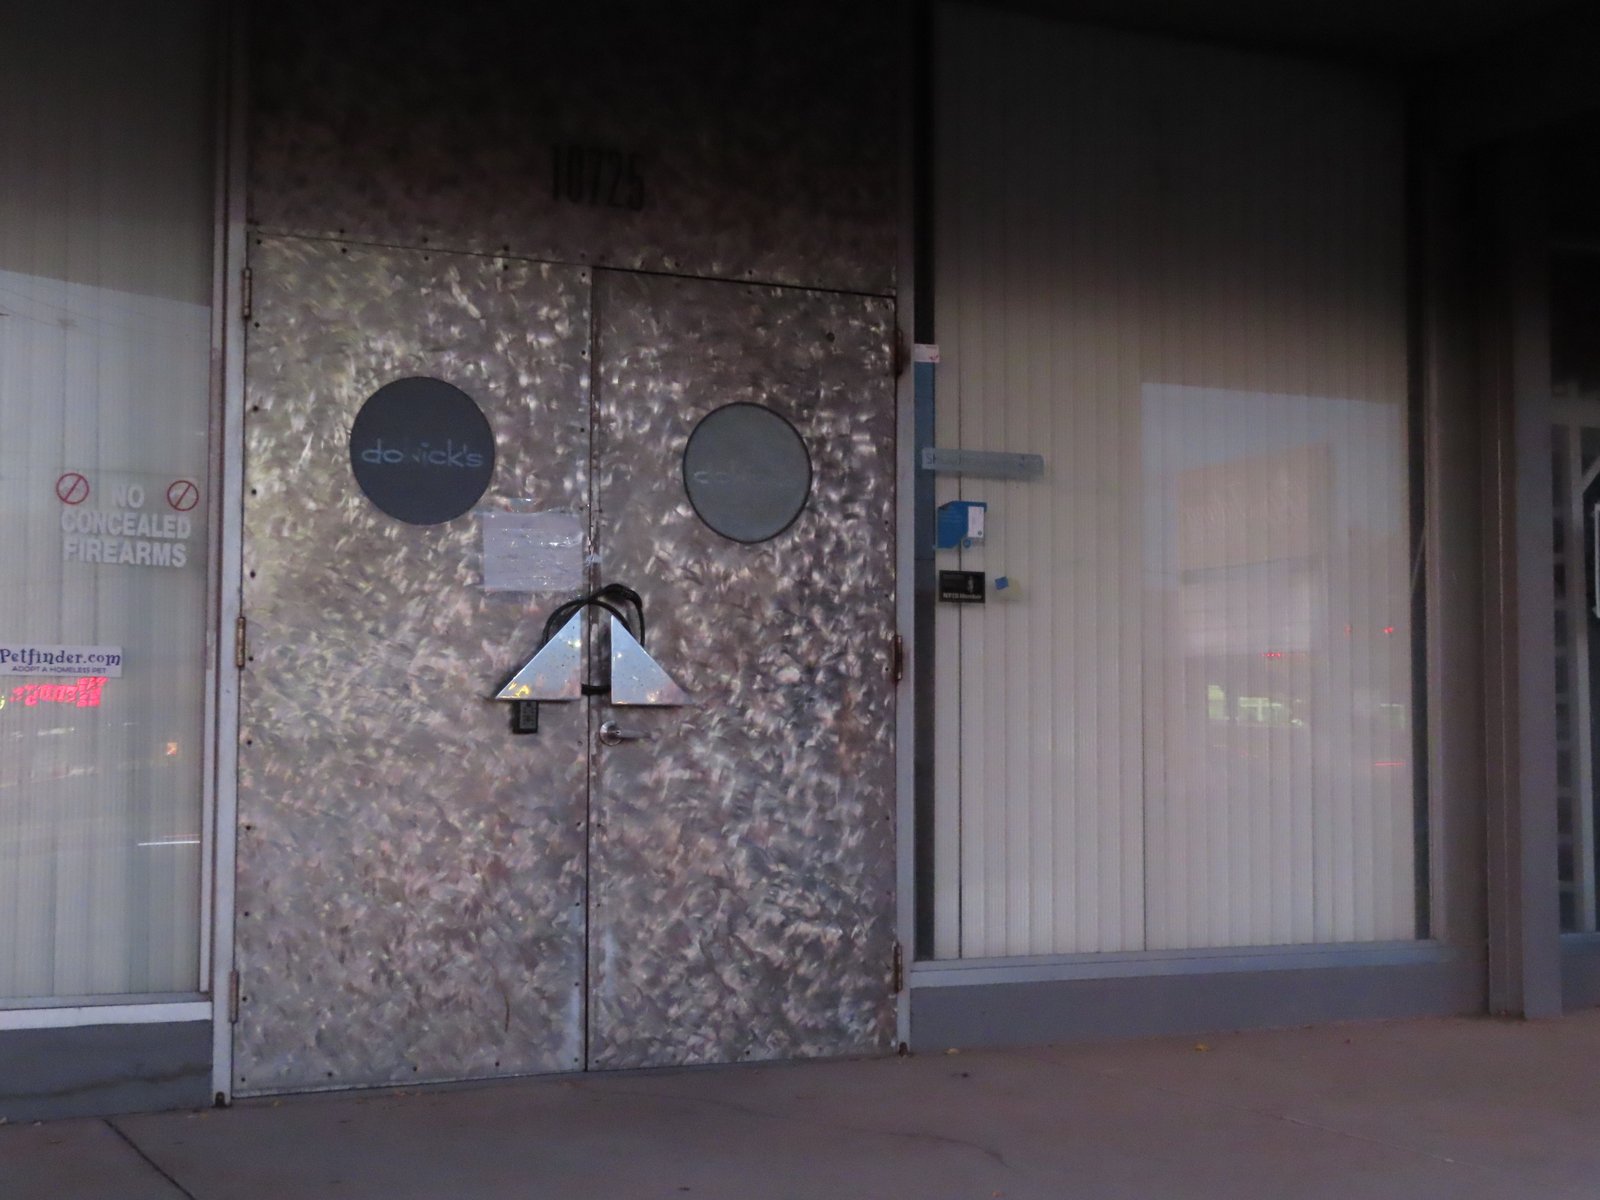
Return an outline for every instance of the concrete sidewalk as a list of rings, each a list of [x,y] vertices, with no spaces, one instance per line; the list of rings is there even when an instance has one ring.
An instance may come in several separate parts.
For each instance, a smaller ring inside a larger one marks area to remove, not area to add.
[[[1207,1038],[934,1055],[910,1058],[576,1077],[461,1087],[244,1102],[232,1109],[0,1128],[0,1197],[4,1200],[413,1200],[500,1198],[951,1198],[1329,1198],[1593,1200],[1600,1195],[1600,1012],[1542,1024],[1442,1019]]]

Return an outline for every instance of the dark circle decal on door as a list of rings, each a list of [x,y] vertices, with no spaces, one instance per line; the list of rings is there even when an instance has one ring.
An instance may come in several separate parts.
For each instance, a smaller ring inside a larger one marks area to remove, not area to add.
[[[813,475],[808,451],[797,429],[776,411],[754,403],[738,402],[716,409],[702,419],[691,434],[683,456],[684,485],[691,504],[702,521],[721,536],[744,543],[759,543],[775,537],[790,527],[807,505]]]
[[[484,414],[468,394],[440,379],[412,377],[389,382],[366,399],[352,424],[349,447],[352,470],[361,490],[373,504],[390,516],[410,524],[426,526],[447,522],[469,511],[483,495],[492,477],[495,459],[493,432]]]

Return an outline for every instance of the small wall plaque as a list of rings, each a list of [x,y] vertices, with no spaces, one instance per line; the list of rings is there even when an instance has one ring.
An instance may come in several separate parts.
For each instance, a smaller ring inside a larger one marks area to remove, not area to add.
[[[938,598],[940,602],[980,604],[985,603],[986,579],[984,572],[949,570],[940,570],[938,578]]]
[[[945,474],[988,479],[1026,481],[1040,478],[1044,471],[1043,455],[1036,454],[936,448],[924,446],[921,455],[921,465],[924,470],[937,474]]]

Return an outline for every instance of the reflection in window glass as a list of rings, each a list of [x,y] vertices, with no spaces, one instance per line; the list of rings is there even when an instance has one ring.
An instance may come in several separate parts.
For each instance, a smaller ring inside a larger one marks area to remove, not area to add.
[[[1324,937],[1403,938],[1414,936],[1414,836],[1412,796],[1410,593],[1406,566],[1409,537],[1403,404],[1148,383],[1140,412],[1146,695],[1156,700],[1145,720],[1161,731],[1145,745],[1146,827],[1160,876],[1149,884],[1153,913],[1171,944],[1222,940],[1233,925],[1237,941],[1313,940],[1321,925]],[[1227,721],[1215,720],[1218,692],[1230,698]]]

